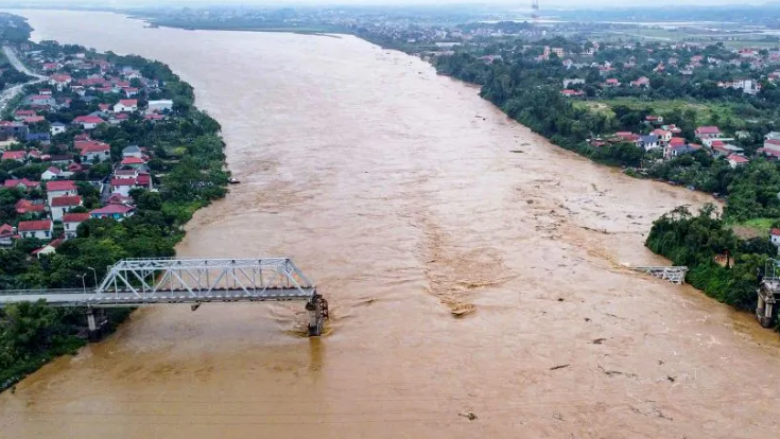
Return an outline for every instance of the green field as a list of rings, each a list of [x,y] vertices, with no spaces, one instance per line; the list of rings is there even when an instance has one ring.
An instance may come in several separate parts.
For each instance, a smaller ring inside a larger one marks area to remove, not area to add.
[[[713,113],[717,113],[720,119],[731,118],[738,127],[743,123],[741,117],[737,115],[733,108],[727,104],[708,104],[694,103],[683,100],[642,100],[635,98],[615,98],[617,99],[601,100],[578,101],[572,102],[576,107],[589,109],[591,111],[604,113],[611,117],[614,117],[613,107],[621,105],[636,109],[650,108],[654,113],[663,114],[678,109],[683,111],[691,109],[696,111],[697,119],[705,124]]]
[[[772,224],[776,222],[778,219],[768,218],[757,218],[738,223],[729,224],[729,227],[739,236],[744,239],[747,239],[757,237],[768,237]]]

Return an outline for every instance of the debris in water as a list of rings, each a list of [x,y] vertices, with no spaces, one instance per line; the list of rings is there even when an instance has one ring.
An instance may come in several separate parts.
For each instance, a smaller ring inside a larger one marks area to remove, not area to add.
[[[527,204],[532,204],[535,202],[532,200],[527,200]]]
[[[584,321],[586,322],[590,322],[591,320],[591,319],[586,317],[585,319],[584,317]]]
[[[563,298],[558,298],[557,300],[560,302],[564,302],[566,300]]]
[[[473,421],[478,419],[477,415],[476,415],[472,412],[468,412],[466,413],[460,413],[458,414],[459,416],[467,418],[469,421]]]
[[[672,383],[674,383],[676,379],[676,378],[671,376],[667,376],[667,380],[671,382]]]
[[[524,153],[524,151],[522,150],[510,150],[510,153]]]
[[[593,344],[601,345],[607,339],[603,338],[600,338],[593,340]]]
[[[549,370],[553,371],[565,368],[567,368],[571,365],[567,364],[563,364],[565,365],[561,365],[555,366],[549,369]]]

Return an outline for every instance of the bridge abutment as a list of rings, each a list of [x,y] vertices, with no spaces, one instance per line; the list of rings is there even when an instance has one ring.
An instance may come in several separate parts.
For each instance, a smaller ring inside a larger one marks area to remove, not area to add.
[[[88,340],[92,342],[100,341],[105,334],[108,323],[108,319],[104,309],[89,308],[86,313],[87,318],[88,336]]]

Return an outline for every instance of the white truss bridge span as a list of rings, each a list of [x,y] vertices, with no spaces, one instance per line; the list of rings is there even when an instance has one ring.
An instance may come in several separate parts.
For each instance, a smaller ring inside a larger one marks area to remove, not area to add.
[[[327,303],[317,292],[315,286],[289,258],[230,259],[182,258],[164,259],[132,259],[122,260],[110,268],[102,281],[93,289],[9,290],[0,291],[0,307],[13,303],[43,301],[52,306],[60,306],[93,308],[149,306],[163,304],[192,304],[194,310],[203,303],[216,302],[226,302],[305,301],[310,312],[309,334],[320,335],[322,327],[322,319],[327,317]]]

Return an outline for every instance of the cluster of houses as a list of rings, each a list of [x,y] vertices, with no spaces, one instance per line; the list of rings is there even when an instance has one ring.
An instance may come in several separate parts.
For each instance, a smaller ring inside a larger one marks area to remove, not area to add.
[[[780,79],[780,69],[765,73],[770,69],[780,64],[780,51],[769,51],[765,52],[749,48],[733,51],[722,56],[706,56],[702,54],[690,54],[700,52],[704,48],[698,43],[665,44],[654,48],[645,48],[646,55],[641,61],[652,68],[653,73],[671,75],[692,76],[697,69],[714,69],[727,66],[743,66],[746,62],[753,73],[730,81],[721,81],[716,84],[721,88],[739,90],[748,95],[758,94],[761,90],[760,79],[764,78],[770,82],[775,82]],[[599,50],[599,46],[595,44],[587,53],[561,53],[562,49],[545,47],[542,55],[536,57],[537,61],[548,60],[551,53],[555,53],[567,69],[572,70],[572,77],[577,76],[576,69],[597,68],[602,79],[598,84],[589,84],[603,89],[624,87],[637,88],[651,88],[650,79],[640,74],[630,75],[640,62],[637,56],[630,56],[621,62],[613,61],[595,62],[586,58]],[[574,83],[569,79],[564,82],[561,94],[568,97],[583,96],[578,90],[569,88],[570,84],[585,84],[584,78]],[[638,50],[633,44],[622,45],[608,45],[602,49]],[[616,76],[632,76],[635,78],[622,84]],[[660,51],[673,52],[671,56],[656,56]]]
[[[659,116],[647,116],[645,123],[652,128],[647,134],[639,134],[631,132],[618,132],[605,138],[590,139],[590,145],[597,148],[612,143],[626,142],[633,143],[638,147],[648,151],[662,148],[664,160],[703,150],[715,158],[725,157],[732,169],[747,164],[750,160],[745,156],[743,148],[734,144],[735,139],[724,135],[717,126],[700,126],[694,132],[697,143],[690,142],[680,136],[682,130],[673,124],[663,125],[663,118]],[[780,132],[771,132],[765,138],[764,147],[757,152],[773,160],[780,158]]]
[[[0,224],[0,246],[12,246],[16,239],[35,238],[49,243],[33,252],[37,256],[54,253],[62,242],[76,237],[78,225],[90,219],[110,218],[120,221],[133,215],[135,210],[130,191],[139,188],[155,191],[149,166],[150,150],[141,146],[129,146],[123,149],[120,157],[112,156],[111,145],[92,138],[93,131],[103,124],[119,124],[131,117],[140,117],[151,123],[166,119],[172,110],[173,101],[144,99],[163,85],[158,80],[146,78],[136,69],[115,65],[88,52],[65,57],[64,53],[52,59],[28,48],[26,59],[28,64],[47,74],[50,80],[35,93],[25,97],[20,106],[13,111],[14,120],[0,122],[0,162],[13,161],[23,164],[42,163],[50,165],[37,179],[11,177],[2,182],[2,187],[18,189],[24,196],[15,204],[18,224]],[[73,99],[81,99],[87,104],[97,103],[98,111],[80,115],[68,123],[48,123],[48,116],[70,111]],[[91,185],[99,195],[100,205],[86,209],[82,185]],[[111,163],[110,174],[91,179],[83,179],[97,163]],[[79,182],[74,177],[81,172]]]

